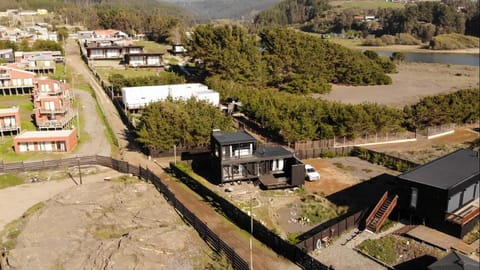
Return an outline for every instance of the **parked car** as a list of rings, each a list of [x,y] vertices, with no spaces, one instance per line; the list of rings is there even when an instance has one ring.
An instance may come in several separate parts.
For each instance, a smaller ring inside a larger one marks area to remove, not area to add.
[[[306,179],[310,181],[315,181],[320,180],[320,174],[316,171],[314,167],[308,164],[306,164],[305,167],[306,175]]]

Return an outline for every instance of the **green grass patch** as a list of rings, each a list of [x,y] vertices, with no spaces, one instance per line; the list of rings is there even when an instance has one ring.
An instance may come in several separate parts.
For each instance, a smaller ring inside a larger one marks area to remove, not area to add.
[[[341,3],[341,8],[344,9],[356,8],[365,9],[389,8],[403,8],[405,5],[405,3],[397,2],[386,2],[383,0],[377,0],[373,1],[348,1]]]
[[[384,223],[380,229],[379,232],[384,232],[388,230],[397,224],[397,222],[395,221],[389,220],[391,219],[386,219]]]
[[[40,210],[44,205],[43,201],[36,204],[31,207],[19,218],[5,225],[3,231],[0,232],[0,247],[5,247],[9,250],[14,249],[17,243],[17,239],[21,232],[26,222],[26,219],[32,215]]]
[[[478,37],[464,35],[455,33],[445,34],[436,36],[431,40],[430,44],[430,48],[434,50],[452,50],[461,49],[474,48],[478,48],[480,41]]]
[[[344,46],[348,48],[355,48],[362,45],[362,40],[360,39],[355,39],[337,38],[328,38],[327,40],[332,43],[335,43]]]
[[[50,74],[49,77],[54,80],[67,80],[68,76],[65,69],[65,64],[61,63],[57,63],[55,67],[55,71],[54,74]]]
[[[438,259],[446,255],[446,252],[439,249],[416,241],[411,239],[395,235],[388,235],[378,239],[372,240],[371,238],[364,241],[355,248],[389,265],[395,265],[402,262],[427,255],[435,257]]]
[[[144,46],[144,51],[150,53],[166,53],[169,48],[170,50],[171,46],[170,45],[162,44],[152,41],[135,41],[134,40],[133,45],[140,46]]]
[[[19,185],[24,183],[24,179],[21,178],[14,174],[10,173],[8,173],[0,175],[0,189],[2,189],[13,186]]]
[[[126,234],[131,230],[127,228],[120,228],[115,225],[105,225],[101,226],[95,227],[91,233],[94,238],[103,240],[116,239],[121,237]]]
[[[341,215],[347,212],[348,208],[344,206],[340,207],[335,205],[326,199],[313,195],[306,195],[301,198],[302,203],[301,206],[303,218],[306,218],[305,222],[309,224],[317,224],[324,221],[332,219]]]
[[[342,163],[336,162],[334,163],[333,163],[337,168],[349,171],[354,171],[357,169],[353,166],[349,166],[351,165],[346,166]]]
[[[294,232],[292,233],[288,233],[287,236],[287,241],[291,243],[292,244],[296,244],[300,242],[299,236],[303,233],[301,232]]]
[[[471,244],[480,238],[480,221],[478,221],[472,230],[468,234],[463,237],[464,242],[468,243],[466,244]]]

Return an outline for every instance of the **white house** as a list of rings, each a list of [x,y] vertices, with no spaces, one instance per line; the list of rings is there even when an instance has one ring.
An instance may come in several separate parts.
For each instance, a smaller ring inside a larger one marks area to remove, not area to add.
[[[188,84],[165,85],[132,87],[125,87],[121,89],[123,103],[126,110],[130,111],[143,109],[147,104],[158,101],[162,101],[170,97],[174,99],[187,99],[194,97],[200,100],[205,100],[215,106],[219,106],[219,93],[210,89],[205,85],[198,83],[192,83]]]

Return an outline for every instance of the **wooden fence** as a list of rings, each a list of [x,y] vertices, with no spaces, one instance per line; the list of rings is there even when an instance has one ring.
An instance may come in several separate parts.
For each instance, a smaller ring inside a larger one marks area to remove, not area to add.
[[[381,152],[359,147],[354,147],[351,154],[360,158],[368,161],[372,163],[381,165],[386,167],[397,171],[404,172],[408,171],[420,165],[417,163],[397,157]]]
[[[316,249],[320,249],[327,243],[333,239],[340,237],[344,233],[352,229],[360,227],[364,224],[361,223],[365,220],[366,215],[369,213],[370,207],[369,207],[353,213],[348,213],[326,222],[315,227],[309,231],[298,237],[303,240],[297,244],[297,248],[298,247],[307,252],[310,252]]]
[[[87,156],[83,157],[71,158],[57,160],[53,160],[29,162],[25,162],[0,164],[0,173],[14,173],[30,171],[62,169],[68,167],[88,165],[99,165],[111,168],[120,172],[134,175],[154,184],[157,190],[163,194],[168,202],[173,206],[186,222],[192,225],[192,226],[212,249],[219,254],[224,254],[234,269],[243,270],[249,269],[248,263],[242,258],[215,233],[180,201],[175,196],[163,182],[160,178],[147,168],[143,168],[140,166],[134,166],[125,161],[116,160],[110,157],[98,156]]]

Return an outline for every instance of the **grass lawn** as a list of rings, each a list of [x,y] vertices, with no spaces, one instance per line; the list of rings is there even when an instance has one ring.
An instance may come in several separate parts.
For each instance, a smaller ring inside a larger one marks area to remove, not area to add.
[[[346,207],[338,207],[326,199],[322,198],[312,195],[304,195],[301,199],[302,203],[301,206],[302,212],[302,216],[307,219],[306,222],[310,224],[317,224],[334,218],[343,214],[347,212],[348,208]]]
[[[65,65],[62,63],[57,63],[56,65],[55,72],[54,74],[50,74],[49,77],[50,78],[56,80],[67,80],[67,76],[68,77],[65,70]]]
[[[108,80],[109,76],[113,74],[120,74],[127,78],[137,77],[154,76],[158,74],[159,73],[158,71],[154,69],[142,68],[138,68],[118,69],[114,69],[106,67],[97,67],[96,69],[100,76],[106,80]]]
[[[344,46],[348,48],[354,49],[358,46],[361,46],[362,42],[362,40],[360,39],[353,39],[335,38],[328,38],[327,40],[330,42],[338,44]]]
[[[142,46],[144,46],[144,51],[150,53],[166,53],[169,48],[170,50],[171,46],[170,45],[162,44],[152,41],[135,41],[134,40],[133,45]]]
[[[341,1],[340,5],[342,9],[357,8],[366,9],[387,8],[401,8],[405,6],[405,3],[391,2],[386,2],[383,0],[360,1],[359,1],[358,0],[354,1]]]
[[[22,184],[24,183],[24,179],[23,179],[19,177],[15,174],[9,173],[5,173],[7,174],[1,174],[0,177],[0,189],[1,189]]]

